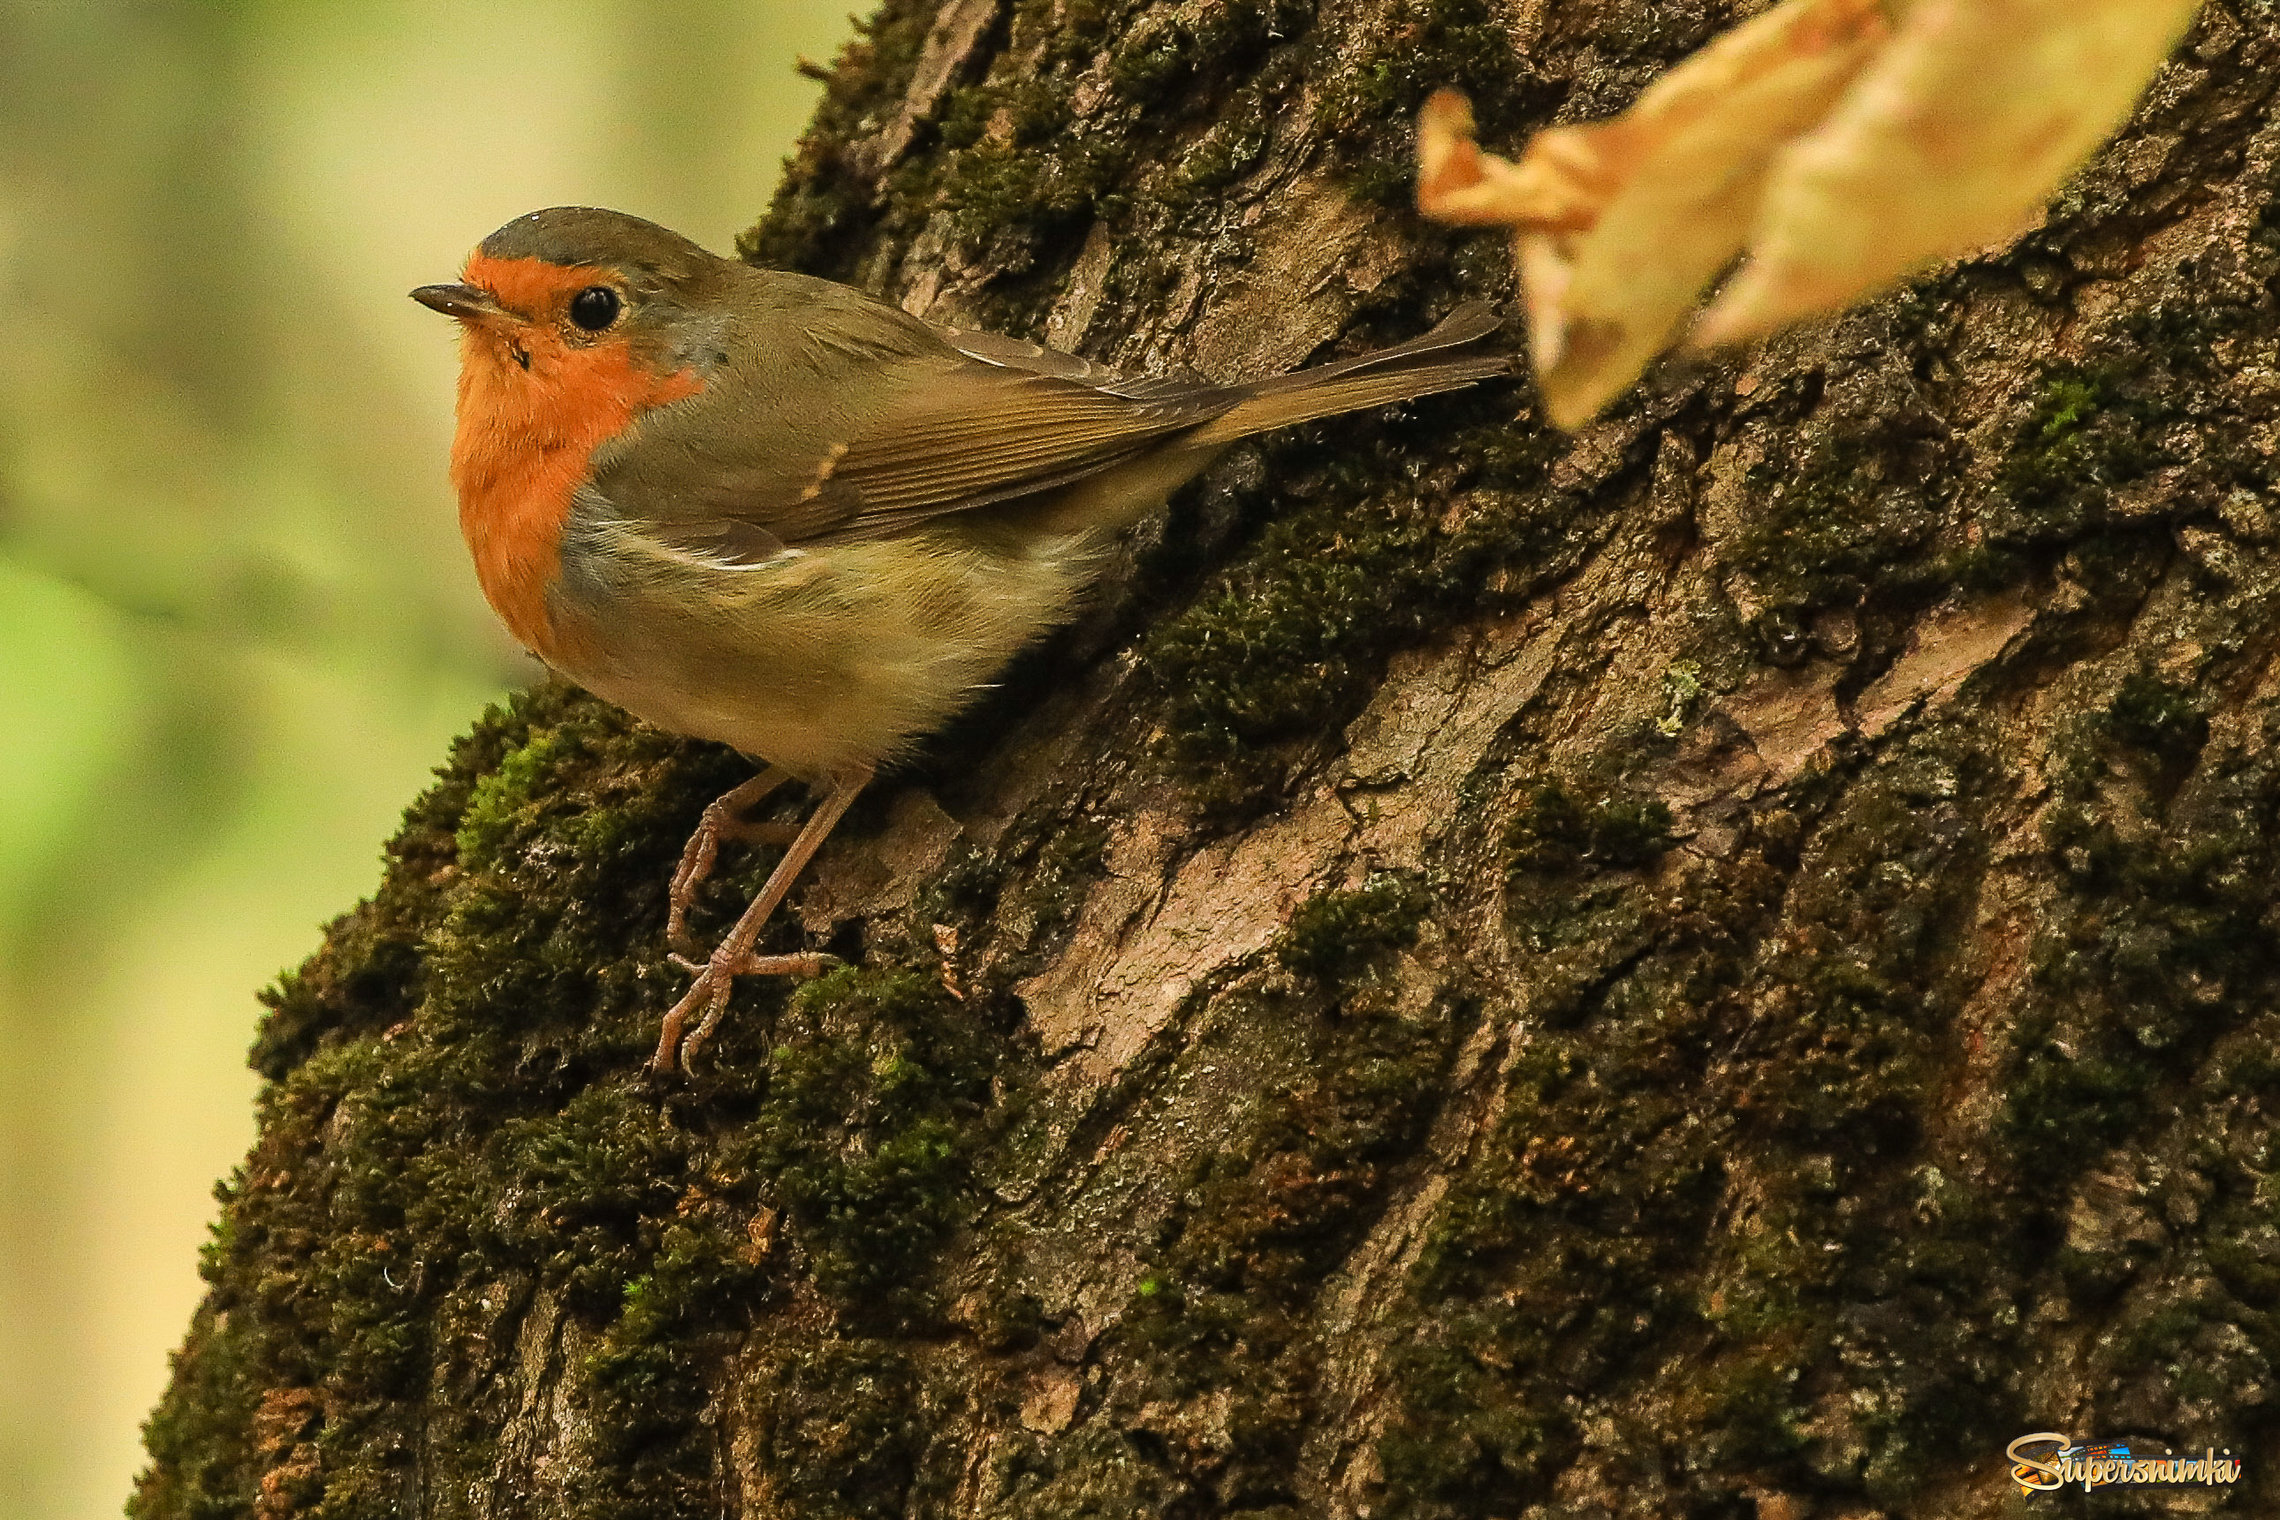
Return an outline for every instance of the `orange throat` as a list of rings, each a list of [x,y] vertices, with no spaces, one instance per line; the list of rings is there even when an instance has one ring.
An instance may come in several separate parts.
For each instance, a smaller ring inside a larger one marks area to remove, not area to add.
[[[562,532],[596,448],[621,434],[649,408],[701,392],[703,381],[690,369],[662,376],[641,365],[623,338],[573,346],[542,316],[529,324],[469,324],[463,329],[456,430],[449,472],[460,501],[460,524],[486,598],[517,640],[553,665],[576,656],[580,638],[555,619],[550,594],[559,574]],[[477,254],[464,276],[517,310],[546,311],[593,282],[597,271],[564,269],[534,260],[493,261]]]

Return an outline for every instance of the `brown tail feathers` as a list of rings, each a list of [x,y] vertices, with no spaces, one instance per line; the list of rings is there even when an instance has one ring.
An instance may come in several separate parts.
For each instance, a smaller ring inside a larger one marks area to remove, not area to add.
[[[1260,381],[1243,387],[1249,394],[1229,411],[1191,434],[1192,441],[1203,444],[1226,442],[1254,433],[1463,387],[1511,372],[1513,356],[1490,351],[1454,352],[1475,346],[1501,330],[1503,320],[1485,303],[1467,303],[1423,336],[1393,347]]]

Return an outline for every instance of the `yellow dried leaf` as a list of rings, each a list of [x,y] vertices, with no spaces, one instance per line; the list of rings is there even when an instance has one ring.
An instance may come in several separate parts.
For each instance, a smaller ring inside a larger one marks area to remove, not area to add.
[[[1937,263],[2019,235],[2039,221],[2049,196],[2126,120],[2143,88],[2196,13],[2200,0],[1917,0],[1893,41],[1823,124],[1786,150],[1772,177],[1745,264],[1696,327],[1690,340],[1704,346],[1748,339],[1843,305]]]
[[[1822,114],[1886,35],[1879,0],[1787,0],[1711,43],[1647,89],[1627,113],[1606,123],[1550,129],[1537,135],[1517,165],[1480,152],[1471,141],[1469,107],[1446,91],[1429,103],[1420,124],[1420,209],[1461,223],[1501,222],[1516,227],[1539,382],[1552,421],[1572,428],[1621,391],[1670,339],[1706,283],[1741,252],[1767,171],[1780,147]]]
[[[1673,338],[1707,285],[1742,252],[1774,155],[1795,133],[1821,116],[1885,36],[1877,0],[1791,0],[1748,23],[1707,48],[1648,92],[1627,118],[1627,176],[1587,234],[1523,233],[1551,246],[1522,254],[1523,268],[1565,262],[1561,300],[1535,328],[1538,380],[1552,421],[1565,428],[1579,425],[1620,394]],[[1668,84],[1684,87],[1686,110],[1650,98]]]
[[[1539,132],[1516,164],[1479,151],[1464,98],[1444,91],[1429,102],[1419,122],[1420,211],[1456,225],[1510,225],[1526,294],[1537,373],[1549,418],[1562,427],[1578,426],[1624,389],[1672,341],[1706,286],[1746,252],[1740,271],[1687,338],[1695,346],[1747,338],[1860,297],[1913,271],[2022,231],[2063,178],[2117,126],[2198,5],[2189,0],[1785,0],[1688,57],[1614,120]]]
[[[1590,134],[1601,129],[1555,129],[1538,135],[1520,166],[1478,149],[1470,103],[1459,92],[1443,89],[1429,98],[1420,115],[1418,205],[1423,214],[1454,225],[1503,225],[1583,229],[1595,221],[1612,188]]]

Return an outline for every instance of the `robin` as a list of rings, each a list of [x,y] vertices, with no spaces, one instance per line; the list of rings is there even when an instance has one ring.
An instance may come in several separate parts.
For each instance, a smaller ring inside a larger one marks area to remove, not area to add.
[[[790,886],[875,771],[952,716],[1023,646],[1068,615],[1109,539],[1247,434],[1465,386],[1508,372],[1508,357],[1480,348],[1501,322],[1486,306],[1468,305],[1411,343],[1284,376],[1225,386],[1188,375],[1132,380],[1035,344],[929,323],[842,284],[723,259],[659,225],[609,210],[564,206],[517,218],[481,242],[456,283],[421,287],[412,298],[460,323],[461,363],[451,467],[463,532],[488,601],[518,640],[568,679],[667,730],[729,744],[766,766],[706,809],[670,885],[668,942],[688,950],[687,910],[725,840],[770,837],[743,819],[752,805],[794,778],[821,795],[764,886],[709,958],[673,957],[696,980],[665,1017],[652,1070],[684,1068],[717,1026],[736,975],[819,973],[828,956],[754,953],[756,938]]]

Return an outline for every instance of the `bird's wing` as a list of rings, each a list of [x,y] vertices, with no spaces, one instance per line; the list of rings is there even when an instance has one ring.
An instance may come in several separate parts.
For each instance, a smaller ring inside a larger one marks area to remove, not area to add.
[[[656,537],[717,559],[748,560],[798,546],[884,536],[924,520],[1046,491],[1111,467],[1160,439],[1210,421],[1241,400],[1242,392],[1189,378],[1128,385],[1078,359],[1009,340],[911,329],[881,317],[875,325],[806,333],[786,345],[768,374],[740,382],[734,374],[708,389],[703,406],[667,406],[645,421],[633,446],[597,454],[593,484],[620,514],[643,522]]]
[[[952,347],[971,357],[993,365],[1076,381],[1106,393],[1142,400],[1185,396],[1210,387],[1211,382],[1194,370],[1182,366],[1160,376],[1129,377],[1100,364],[1035,343],[944,324],[931,324]]]
[[[1204,387],[1142,400],[1056,377],[965,366],[916,388],[896,407],[850,437],[841,453],[835,443],[819,471],[825,496],[836,486],[845,517],[829,531],[836,537],[871,537],[925,517],[975,508],[1048,490],[1117,464],[1165,436],[1194,427],[1226,411],[1235,399]]]

